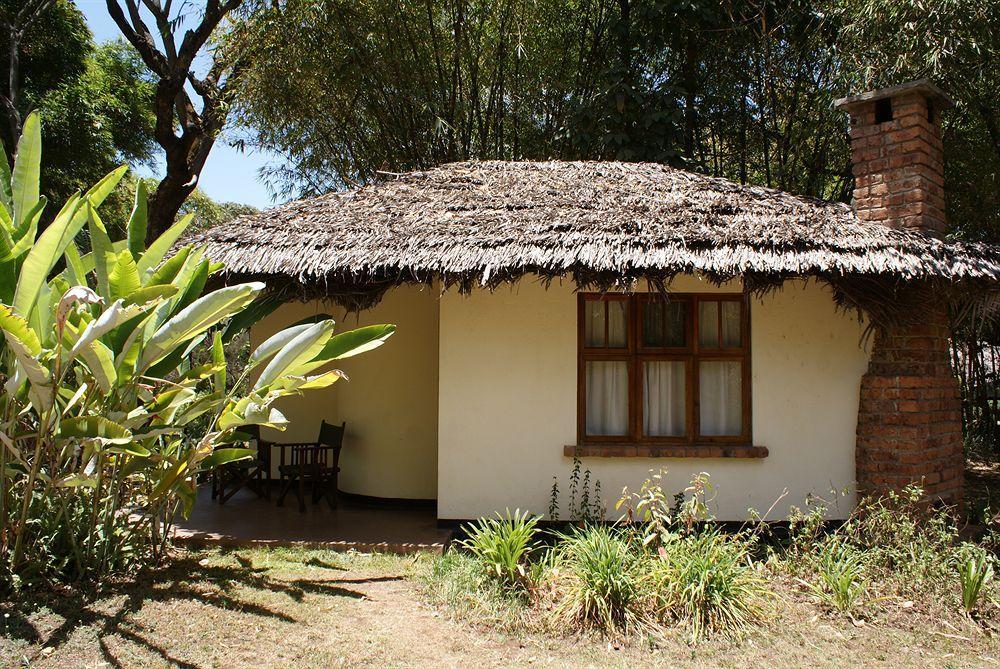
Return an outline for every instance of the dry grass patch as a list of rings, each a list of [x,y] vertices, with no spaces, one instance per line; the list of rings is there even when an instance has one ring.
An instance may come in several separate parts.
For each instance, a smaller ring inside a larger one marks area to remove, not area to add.
[[[351,554],[278,549],[192,552],[177,552],[166,567],[142,572],[134,582],[107,584],[101,593],[90,596],[72,590],[44,593],[3,605],[0,632],[0,664],[4,667],[236,667],[379,667],[548,666],[552,667],[715,666],[825,667],[864,666],[904,668],[997,666],[994,657],[1000,657],[994,641],[977,625],[912,607],[857,628],[841,616],[823,614],[790,579],[772,581],[779,599],[774,624],[740,642],[718,639],[690,646],[682,634],[661,640],[654,648],[645,637],[615,644],[595,635],[535,627],[530,619],[510,629],[468,607],[458,616],[447,602],[433,600],[427,584],[441,558]]]

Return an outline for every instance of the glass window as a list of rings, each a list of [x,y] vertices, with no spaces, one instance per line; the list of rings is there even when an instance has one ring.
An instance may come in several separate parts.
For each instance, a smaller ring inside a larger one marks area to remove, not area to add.
[[[702,300],[697,304],[699,305],[698,318],[698,341],[701,348],[719,348],[719,302],[714,300]]]
[[[738,348],[742,346],[742,342],[741,331],[742,327],[741,318],[741,307],[740,303],[733,301],[721,301],[722,331],[722,346],[728,348]]]
[[[704,436],[739,436],[742,432],[742,361],[713,361],[700,361],[699,370],[700,410],[700,433]]]
[[[729,441],[750,436],[747,415],[748,390],[744,380],[748,362],[745,302],[736,295],[726,294],[661,296],[653,294],[636,295],[582,296],[580,363],[580,438],[606,442],[633,441],[697,444],[717,440]],[[630,309],[638,309],[633,318]]]
[[[604,347],[605,325],[605,303],[601,300],[586,300],[584,312],[585,324],[585,345],[588,347]]]
[[[587,361],[586,366],[586,435],[591,436],[628,435],[628,363],[624,361]]]
[[[682,437],[686,431],[686,364],[682,361],[649,361],[643,363],[643,433],[648,436],[663,437]]]

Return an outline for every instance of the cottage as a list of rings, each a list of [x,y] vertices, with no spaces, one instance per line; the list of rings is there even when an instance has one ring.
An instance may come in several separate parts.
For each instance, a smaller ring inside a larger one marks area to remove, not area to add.
[[[229,279],[263,278],[287,300],[251,331],[255,343],[295,321],[325,311],[348,325],[391,322],[399,327],[390,345],[343,364],[353,381],[281,406],[292,424],[277,440],[297,441],[313,437],[321,419],[348,423],[340,483],[344,492],[383,498],[436,500],[439,519],[468,519],[510,506],[545,513],[554,474],[565,480],[575,456],[601,481],[609,509],[623,485],[636,486],[654,469],[668,469],[667,483],[680,491],[694,473],[709,472],[714,486],[713,511],[720,520],[744,519],[750,507],[764,512],[778,499],[775,515],[813,495],[828,499],[834,518],[850,512],[859,490],[876,492],[922,479],[933,497],[957,501],[962,491],[963,463],[958,388],[949,366],[946,304],[971,303],[995,288],[1000,272],[998,248],[946,241],[940,119],[949,99],[931,83],[920,81],[839,101],[850,116],[856,186],[853,208],[651,164],[604,162],[472,162],[389,176],[380,183],[288,204],[211,230],[197,238],[214,260],[225,262]]]

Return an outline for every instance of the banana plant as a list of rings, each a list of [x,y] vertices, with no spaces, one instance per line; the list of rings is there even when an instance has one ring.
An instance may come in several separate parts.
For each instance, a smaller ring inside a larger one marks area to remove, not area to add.
[[[225,286],[206,292],[207,281],[223,268],[189,245],[172,252],[192,217],[184,217],[157,239],[146,245],[146,196],[140,180],[125,239],[113,241],[97,210],[122,179],[126,169],[115,170],[87,192],[73,195],[40,234],[39,225],[47,203],[38,193],[41,144],[38,116],[32,113],[26,120],[11,173],[0,167],[0,379],[4,391],[0,397],[0,548],[6,579],[12,583],[29,566],[48,561],[60,572],[100,577],[128,562],[118,554],[125,549],[135,556],[160,554],[175,514],[191,512],[199,473],[252,454],[246,449],[232,447],[244,425],[261,425],[282,429],[287,421],[272,404],[281,397],[330,386],[345,376],[331,365],[336,361],[380,346],[395,330],[390,324],[337,333],[332,319],[292,327],[269,338],[253,352],[241,378],[228,385],[222,343],[234,325],[249,327],[261,303],[276,304],[259,281]],[[52,542],[34,530],[42,517],[55,519],[55,536],[64,537],[65,555],[52,557]],[[183,364],[198,346],[211,348],[211,363],[193,367]],[[77,237],[87,227],[90,251],[78,248]],[[208,425],[192,438],[191,425]]]

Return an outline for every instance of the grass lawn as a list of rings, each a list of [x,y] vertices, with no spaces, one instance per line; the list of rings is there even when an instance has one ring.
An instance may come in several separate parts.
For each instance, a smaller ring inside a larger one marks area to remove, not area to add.
[[[999,644],[975,624],[952,618],[946,621],[910,606],[859,626],[846,619],[825,615],[792,588],[780,589],[772,626],[740,644],[716,640],[693,647],[678,639],[665,641],[655,648],[639,643],[619,648],[597,637],[515,634],[484,621],[453,620],[446,609],[435,608],[423,580],[434,558],[352,554],[279,549],[190,552],[178,552],[171,564],[141,575],[137,582],[108,586],[104,594],[91,599],[69,590],[2,605],[3,621],[0,625],[0,662],[5,667],[179,667],[502,666],[767,666],[773,669],[788,667],[964,667],[1000,665]]]

